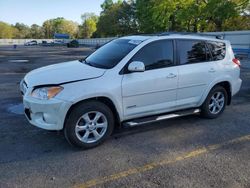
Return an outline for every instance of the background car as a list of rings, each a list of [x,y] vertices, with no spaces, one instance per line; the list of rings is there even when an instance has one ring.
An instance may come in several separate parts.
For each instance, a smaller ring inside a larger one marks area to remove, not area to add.
[[[79,46],[79,42],[77,40],[74,40],[70,41],[68,44],[67,42],[67,47],[70,48],[78,48]]]
[[[34,40],[27,42],[23,45],[28,46],[33,46],[38,44],[39,43],[35,40]]]

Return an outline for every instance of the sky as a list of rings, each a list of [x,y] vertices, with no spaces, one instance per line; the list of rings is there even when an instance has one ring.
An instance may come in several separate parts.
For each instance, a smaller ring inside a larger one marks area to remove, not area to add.
[[[10,24],[15,24],[16,22],[20,22],[30,26],[30,25],[35,24],[42,25],[43,22],[48,19],[60,17],[64,17],[66,19],[81,23],[81,14],[88,12],[92,12],[99,15],[101,11],[100,5],[102,4],[104,0],[0,0],[0,21],[6,22]]]

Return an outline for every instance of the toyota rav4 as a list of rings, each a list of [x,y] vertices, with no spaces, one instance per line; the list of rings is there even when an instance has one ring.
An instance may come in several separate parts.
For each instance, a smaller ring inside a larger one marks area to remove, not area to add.
[[[102,143],[111,134],[116,126],[132,126],[195,113],[207,118],[216,118],[223,112],[226,106],[230,104],[232,96],[236,94],[240,89],[242,81],[240,77],[240,62],[235,58],[229,41],[196,35],[168,34],[149,36],[128,36],[113,40],[103,46],[84,59],[48,66],[34,70],[26,75],[20,84],[26,116],[31,124],[46,130],[63,130],[68,142],[79,147],[90,148]]]

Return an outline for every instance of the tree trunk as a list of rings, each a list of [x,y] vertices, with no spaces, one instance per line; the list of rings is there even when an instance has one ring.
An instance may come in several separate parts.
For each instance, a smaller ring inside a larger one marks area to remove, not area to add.
[[[169,21],[170,19],[170,29],[168,30],[172,31],[175,31],[176,27],[176,25],[175,16],[173,15],[171,15]]]
[[[194,28],[193,32],[197,32],[198,31],[197,20],[196,18],[194,21]]]
[[[216,26],[216,31],[222,31],[222,23],[224,23],[220,20],[215,20],[215,22],[214,22]]]

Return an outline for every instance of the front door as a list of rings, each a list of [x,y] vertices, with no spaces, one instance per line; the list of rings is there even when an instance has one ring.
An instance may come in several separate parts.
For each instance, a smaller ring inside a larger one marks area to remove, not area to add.
[[[160,40],[148,44],[138,51],[135,55],[130,61],[142,61],[145,65],[145,72],[124,73],[122,81],[122,87],[123,109],[125,118],[130,118],[156,114],[158,113],[170,111],[176,104],[176,94],[178,75],[177,67],[174,65],[173,44],[173,40]]]

